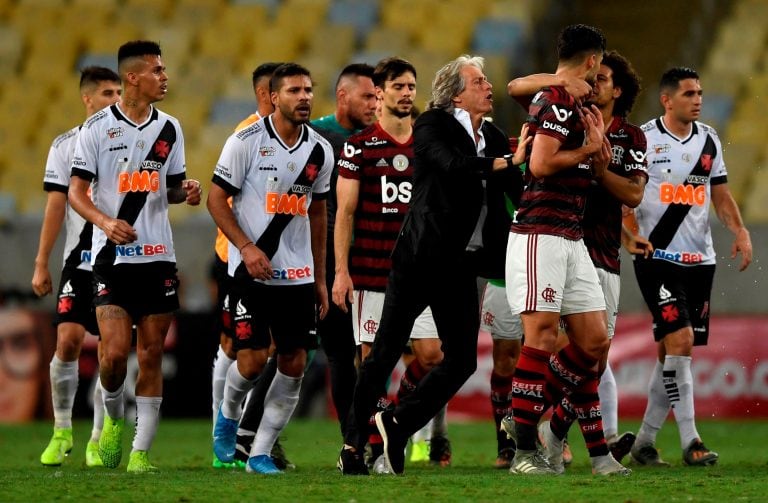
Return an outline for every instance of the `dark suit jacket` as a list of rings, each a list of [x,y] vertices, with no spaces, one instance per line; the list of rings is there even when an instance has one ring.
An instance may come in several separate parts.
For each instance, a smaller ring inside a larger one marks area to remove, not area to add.
[[[403,224],[393,255],[394,264],[407,263],[437,272],[447,273],[456,266],[474,268],[478,273],[486,259],[477,260],[477,255],[468,253],[466,249],[477,223],[485,195],[482,180],[486,178],[488,187],[506,182],[523,188],[519,170],[507,170],[491,175],[493,159],[509,153],[508,137],[488,120],[481,127],[486,141],[485,157],[478,157],[474,141],[452,114],[442,110],[434,109],[421,113],[414,126],[414,146],[415,158],[412,197],[409,212]],[[508,223],[504,232],[504,248],[509,228]]]

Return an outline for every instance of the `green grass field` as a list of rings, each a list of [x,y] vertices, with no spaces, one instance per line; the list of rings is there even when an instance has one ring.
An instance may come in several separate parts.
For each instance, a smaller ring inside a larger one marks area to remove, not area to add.
[[[151,454],[152,461],[162,469],[158,475],[130,475],[124,471],[133,431],[125,433],[123,462],[118,469],[85,469],[84,450],[90,427],[85,421],[75,423],[75,448],[61,468],[46,468],[39,465],[39,456],[49,437],[51,424],[42,423],[20,426],[0,426],[0,502],[97,501],[144,502],[315,501],[362,502],[410,501],[433,502],[456,501],[489,502],[513,501],[558,502],[630,501],[635,502],[666,501],[708,501],[717,502],[768,501],[768,422],[729,422],[699,421],[699,429],[708,446],[721,453],[721,461],[716,467],[694,468],[682,466],[676,426],[670,420],[662,431],[659,440],[662,456],[674,465],[667,469],[636,468],[629,478],[598,478],[591,475],[583,442],[571,433],[575,461],[563,477],[520,478],[492,468],[495,457],[495,443],[491,423],[455,423],[448,425],[453,447],[453,466],[446,468],[406,465],[405,476],[342,477],[334,467],[341,441],[336,424],[330,421],[295,420],[285,429],[283,442],[289,457],[299,468],[282,476],[264,477],[237,471],[221,471],[211,469],[210,423],[202,420],[162,420]],[[628,429],[637,428],[637,423],[624,422],[622,426]]]

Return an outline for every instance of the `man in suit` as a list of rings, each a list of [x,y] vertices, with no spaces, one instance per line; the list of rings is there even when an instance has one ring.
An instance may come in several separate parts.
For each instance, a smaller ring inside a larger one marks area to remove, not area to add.
[[[507,175],[519,186],[523,185],[520,169],[513,169],[507,135],[483,118],[492,111],[492,87],[483,73],[483,57],[462,56],[447,64],[437,72],[428,109],[417,120],[414,127],[414,170],[411,206],[395,245],[380,325],[370,355],[362,364],[339,463],[342,473],[368,474],[362,463],[365,427],[381,390],[403,351],[416,318],[427,306],[431,308],[443,347],[444,360],[428,372],[411,395],[402,400],[396,408],[376,414],[376,424],[384,440],[385,459],[390,473],[401,474],[404,467],[404,451],[408,438],[440,410],[476,369],[479,308],[476,281],[482,254],[482,225],[486,212],[484,205],[487,184],[508,183]]]

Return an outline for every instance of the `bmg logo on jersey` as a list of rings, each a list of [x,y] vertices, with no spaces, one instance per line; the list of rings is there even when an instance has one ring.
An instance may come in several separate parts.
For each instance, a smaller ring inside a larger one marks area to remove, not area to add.
[[[160,187],[160,177],[158,171],[135,171],[133,172],[123,172],[118,174],[118,193],[137,192],[157,192]]]
[[[702,185],[696,186],[688,184],[680,184],[676,185],[668,182],[662,182],[659,187],[659,195],[661,203],[670,204],[679,204],[693,206],[704,206],[707,202],[706,186]]]
[[[307,195],[288,194],[275,192],[267,192],[265,200],[265,210],[267,214],[286,214],[295,216],[298,215],[303,217],[307,216]]]
[[[381,189],[382,203],[389,204],[397,201],[406,204],[410,203],[412,191],[412,183],[409,181],[404,181],[399,184],[396,184],[388,181],[385,175],[381,177]]]

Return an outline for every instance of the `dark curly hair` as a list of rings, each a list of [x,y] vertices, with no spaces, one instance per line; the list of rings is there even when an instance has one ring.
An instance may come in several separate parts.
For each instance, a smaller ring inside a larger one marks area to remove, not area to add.
[[[604,64],[612,70],[613,87],[622,89],[621,95],[616,99],[614,104],[613,115],[624,117],[628,116],[631,112],[637,97],[642,89],[641,84],[641,80],[630,62],[623,56],[615,51],[610,51],[605,54],[601,64]]]

